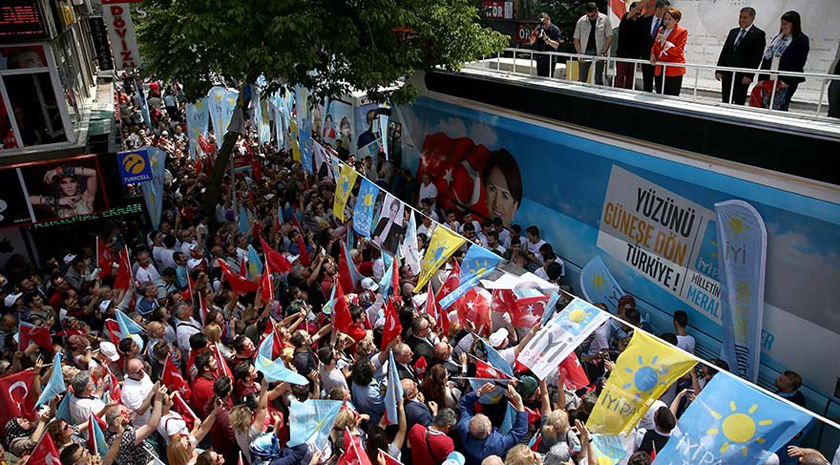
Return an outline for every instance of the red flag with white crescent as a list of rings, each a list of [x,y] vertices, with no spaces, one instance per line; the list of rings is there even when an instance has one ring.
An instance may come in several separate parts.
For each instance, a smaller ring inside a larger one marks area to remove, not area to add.
[[[399,336],[402,331],[402,327],[396,310],[393,305],[392,299],[389,299],[386,305],[384,329],[381,342],[382,346],[381,349],[384,350],[392,340]]]
[[[111,256],[110,251],[106,243],[101,238],[97,237],[96,240],[96,245],[97,267],[100,268],[99,277],[102,278],[108,276],[112,273],[113,265],[113,260]]]
[[[62,465],[59,457],[59,453],[50,434],[44,434],[39,442],[31,452],[28,463],[36,464],[57,465]]]

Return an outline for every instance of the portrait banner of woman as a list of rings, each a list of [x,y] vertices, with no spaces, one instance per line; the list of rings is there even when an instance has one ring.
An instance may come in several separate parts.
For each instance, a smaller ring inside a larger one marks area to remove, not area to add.
[[[107,206],[104,194],[100,194],[101,188],[98,165],[95,155],[21,166],[20,170],[29,196],[29,202],[33,209],[36,221],[73,218],[106,210]]]
[[[373,232],[373,243],[385,252],[394,255],[398,248],[404,228],[404,213],[405,205],[398,199],[390,194],[387,194],[384,200],[379,220]]]
[[[516,158],[505,148],[490,149],[484,145],[475,143],[471,138],[452,138],[442,133],[427,135],[421,152],[422,156],[417,174],[419,180],[427,172],[435,184],[438,192],[438,205],[444,210],[471,211],[480,222],[501,218],[505,227],[509,227],[521,205],[523,194],[523,180]]]

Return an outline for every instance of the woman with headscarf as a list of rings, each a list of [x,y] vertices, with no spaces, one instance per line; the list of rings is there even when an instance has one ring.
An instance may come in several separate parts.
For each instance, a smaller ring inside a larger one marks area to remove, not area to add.
[[[14,455],[20,457],[27,453],[31,452],[46,432],[46,426],[52,416],[50,412],[46,412],[39,417],[37,422],[32,422],[23,417],[16,417],[7,421],[3,439],[5,448]]]

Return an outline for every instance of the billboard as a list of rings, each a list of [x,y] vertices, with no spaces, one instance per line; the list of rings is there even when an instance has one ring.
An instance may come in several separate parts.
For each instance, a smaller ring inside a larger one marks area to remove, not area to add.
[[[754,206],[767,225],[766,283],[760,380],[771,384],[775,372],[792,368],[801,374],[808,388],[823,393],[833,392],[840,361],[820,348],[840,346],[840,320],[833,291],[840,278],[840,203],[809,195],[803,185],[787,190],[722,174],[709,165],[692,166],[659,151],[549,125],[520,116],[474,108],[467,103],[423,96],[410,106],[396,108],[394,116],[405,128],[402,164],[419,176],[428,171],[436,181],[441,205],[445,208],[471,209],[479,221],[500,217],[506,225],[536,226],[566,264],[566,280],[580,296],[579,277],[581,267],[598,254],[621,288],[635,296],[641,309],[659,331],[671,331],[673,311],[682,309],[688,312],[692,334],[698,339],[698,350],[706,356],[719,356],[722,336],[715,203],[739,198]]]
[[[103,186],[98,161],[95,155],[86,155],[79,157],[14,165],[0,169],[0,185],[4,186],[0,198],[0,228],[26,225],[41,222],[76,218],[108,210],[107,198]]]

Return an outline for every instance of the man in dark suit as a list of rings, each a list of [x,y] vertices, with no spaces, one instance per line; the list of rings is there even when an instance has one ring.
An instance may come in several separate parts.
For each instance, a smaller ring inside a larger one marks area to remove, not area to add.
[[[646,12],[646,16],[639,21],[638,29],[639,51],[639,58],[646,61],[650,59],[651,51],[655,38],[662,24],[662,17],[666,10],[670,5],[669,0],[657,0],[653,14]],[[649,92],[653,92],[654,78],[655,67],[649,64],[642,64],[643,84],[644,91]]]
[[[739,22],[739,27],[730,31],[721,52],[717,65],[722,66],[748,68],[758,68],[761,62],[766,43],[765,32],[753,25],[756,13],[755,9],[748,7],[740,9]],[[748,88],[755,77],[755,73],[735,73],[735,81],[733,85],[733,72],[717,71],[715,75],[716,79],[722,82],[722,102],[729,103],[731,90],[731,104],[744,105],[746,101]]]

